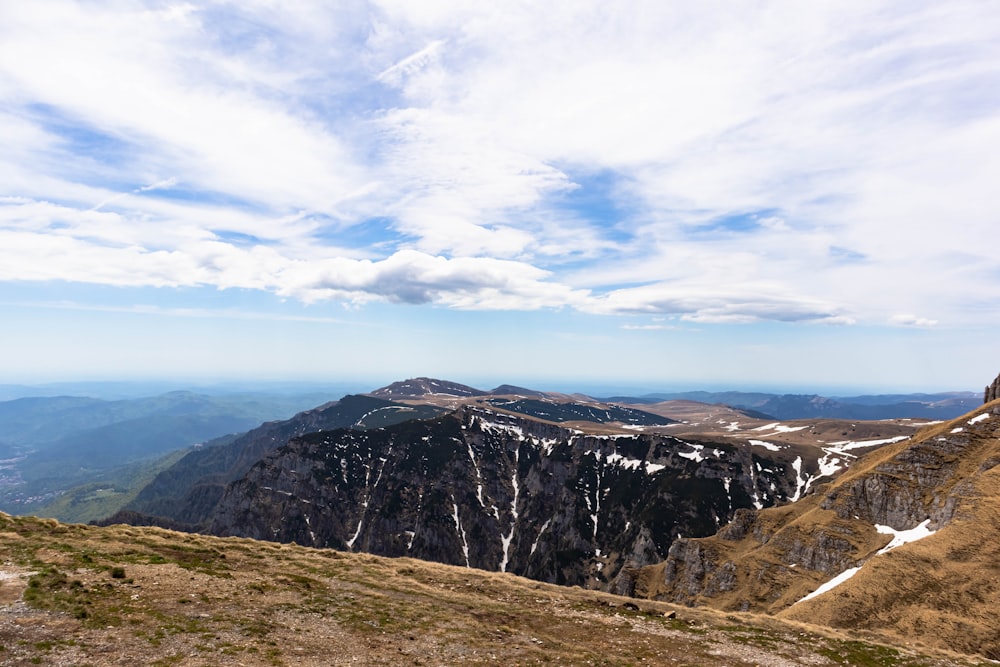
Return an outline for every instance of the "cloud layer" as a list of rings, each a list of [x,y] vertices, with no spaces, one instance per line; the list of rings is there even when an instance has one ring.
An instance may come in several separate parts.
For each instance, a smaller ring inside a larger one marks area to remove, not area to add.
[[[695,322],[806,322],[924,327],[998,323],[1000,256],[996,252],[1000,165],[1000,19],[987,2],[817,2],[439,3],[346,0],[339,3],[68,1],[4,4],[0,14],[0,280],[255,289],[308,302],[334,300],[357,305],[375,300],[468,309],[564,309]]]

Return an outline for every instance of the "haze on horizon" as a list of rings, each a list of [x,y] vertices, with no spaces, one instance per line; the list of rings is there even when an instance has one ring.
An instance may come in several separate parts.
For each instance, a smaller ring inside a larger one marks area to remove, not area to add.
[[[0,384],[82,380],[393,380],[428,375],[477,385],[484,378],[530,386],[581,383],[658,388],[744,387],[914,391],[978,390],[1000,370],[996,341],[1000,318],[1000,14],[985,2],[762,2],[486,3],[372,1],[193,3],[158,0],[54,1],[0,4],[0,309],[3,315]]]

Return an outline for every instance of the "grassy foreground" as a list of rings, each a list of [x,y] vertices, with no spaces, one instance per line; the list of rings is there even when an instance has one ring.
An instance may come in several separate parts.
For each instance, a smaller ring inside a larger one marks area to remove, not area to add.
[[[223,539],[126,526],[99,527],[59,524],[55,520],[0,516],[0,665],[459,665],[718,665],[741,666],[850,665],[917,667],[965,667],[981,664],[972,659],[883,646],[860,634],[850,636],[771,618],[682,608],[579,589],[557,587],[512,576],[403,559],[393,559],[232,538]]]

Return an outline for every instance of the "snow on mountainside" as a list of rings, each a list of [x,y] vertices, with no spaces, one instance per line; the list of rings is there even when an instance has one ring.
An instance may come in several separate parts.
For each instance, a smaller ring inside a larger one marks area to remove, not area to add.
[[[789,500],[800,484],[787,452],[759,451],[745,443],[688,440],[660,434],[593,434],[522,416],[470,405],[450,415],[430,421],[409,422],[379,430],[325,432],[299,437],[254,466],[243,478],[229,485],[212,518],[210,532],[424,559],[514,573],[551,582],[630,592],[635,568],[663,560],[673,539],[680,535],[708,535],[730,519],[738,508],[771,505]],[[819,475],[815,454],[804,464],[806,470]]]

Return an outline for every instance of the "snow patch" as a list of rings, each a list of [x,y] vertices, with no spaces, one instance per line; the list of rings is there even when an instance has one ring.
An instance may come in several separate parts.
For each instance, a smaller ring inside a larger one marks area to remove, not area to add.
[[[532,545],[529,553],[529,557],[535,552],[538,546],[539,541],[542,535],[547,529],[550,525],[551,519],[547,519],[541,527],[537,536]]]
[[[477,480],[477,498],[482,508],[485,508],[485,504],[483,498],[483,482],[480,469],[473,450],[471,442],[467,444],[469,456],[474,468]]]
[[[988,419],[989,419],[990,415],[989,413],[983,413],[967,421],[968,425],[972,425]]]
[[[705,457],[702,455],[703,445],[685,442],[683,444],[693,448],[694,451],[685,453],[683,452],[677,452],[678,456],[700,463]]]
[[[627,469],[636,470],[642,465],[642,461],[638,459],[629,458],[615,452],[607,455],[604,460],[609,464],[616,465]],[[596,458],[600,459],[600,453],[595,451],[594,454]]]
[[[503,555],[500,565],[500,571],[505,573],[509,560],[509,550],[516,526],[518,518],[517,506],[519,494],[518,472],[519,464],[519,448],[515,449],[514,466],[511,480],[513,491],[513,498],[511,504],[511,512],[512,516],[509,533],[505,536],[501,536]]]
[[[463,546],[463,552],[466,563],[466,567],[471,567],[469,556],[469,549],[466,532],[461,523],[459,515],[459,508],[453,496],[453,518],[456,526],[456,530],[462,540]]]
[[[878,552],[876,555],[880,555],[898,547],[927,537],[937,532],[928,529],[930,518],[911,529],[898,531],[888,526],[875,524],[875,528],[881,534],[891,534],[893,537],[889,544]]]
[[[797,486],[794,495],[789,499],[791,502],[795,502],[801,498],[801,494],[805,489],[809,481],[808,478],[802,475],[802,457],[798,456],[792,464],[792,466],[796,473],[796,482]]]
[[[780,433],[790,433],[800,431],[808,428],[808,425],[802,426],[788,426],[779,422],[775,422],[753,429],[755,431],[773,431],[773,433],[769,433],[765,435],[774,435]]]
[[[751,439],[747,441],[753,446],[757,446],[762,447],[770,451],[779,451],[783,448],[778,445],[764,441],[760,440]]]
[[[885,439],[856,441],[835,441],[828,444],[842,452],[849,451],[855,449],[867,448],[887,444],[891,444],[905,440],[911,437],[903,435]]]
[[[848,569],[822,585],[814,591],[797,601],[796,604],[816,597],[838,586],[853,577],[860,569],[860,566]]]

